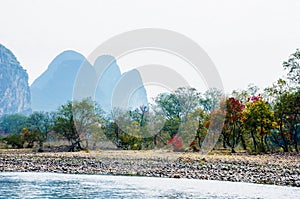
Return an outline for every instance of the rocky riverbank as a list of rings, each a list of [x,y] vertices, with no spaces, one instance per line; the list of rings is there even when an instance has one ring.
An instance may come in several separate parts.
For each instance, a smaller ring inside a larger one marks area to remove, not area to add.
[[[108,151],[92,151],[88,153],[83,152],[69,153],[62,152],[58,153],[34,153],[24,150],[0,150],[0,171],[5,172],[14,171],[27,172],[31,171],[42,172],[51,172],[96,174],[123,175],[153,176],[160,177],[187,178],[217,180],[271,184],[293,186],[300,187],[300,155],[294,154],[249,155],[245,154],[223,155],[219,154],[209,155],[203,159],[196,153],[178,153],[167,151],[158,150],[144,151],[120,151],[116,150]]]

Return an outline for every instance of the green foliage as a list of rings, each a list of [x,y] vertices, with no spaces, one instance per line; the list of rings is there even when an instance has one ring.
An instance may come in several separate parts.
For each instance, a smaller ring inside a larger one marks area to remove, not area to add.
[[[73,145],[73,143],[76,143],[80,140],[79,135],[76,129],[73,117],[72,108],[72,104],[73,103],[69,102],[66,104],[61,106],[56,114],[55,118],[54,119],[54,124],[52,128],[56,133],[60,134],[64,137]],[[71,151],[74,151],[75,146],[72,146]]]
[[[253,96],[259,95],[258,94],[259,89],[260,91],[259,87],[253,84],[249,84],[245,90],[233,90],[232,95],[234,98],[238,100],[242,103],[246,103],[250,97],[251,98]]]
[[[54,120],[54,124],[52,128],[55,132],[61,135],[65,138],[70,142],[70,151],[81,150],[83,149],[82,145],[85,140],[85,148],[89,147],[89,142],[88,144],[89,139],[94,132],[101,128],[96,128],[101,125],[102,119],[101,113],[101,109],[95,105],[95,104],[92,100],[88,98],[83,100],[79,102],[69,102],[66,104],[61,106],[55,116]]]
[[[44,134],[47,139],[47,134],[48,134],[53,124],[53,121],[54,113],[42,112],[32,112],[34,113],[30,114],[27,120],[27,128],[33,131],[38,131]]]
[[[139,135],[137,130],[135,135],[132,130],[130,134],[120,128],[116,122],[110,122],[105,129],[105,133],[108,138],[119,148],[127,150],[136,150],[147,149],[152,148],[154,139],[153,136],[145,137]],[[138,125],[137,121],[132,121],[133,125]],[[129,128],[135,128],[133,127],[127,126],[127,131],[128,129]]]
[[[204,95],[200,100],[201,106],[203,110],[209,113],[210,113],[214,110],[218,109],[222,98],[223,98],[224,94],[222,91],[216,88],[209,88],[204,94]]]
[[[297,91],[292,93],[287,94],[287,96],[285,96],[285,100],[288,102],[286,106],[286,110],[284,112],[284,116],[286,123],[286,127],[288,130],[288,134],[290,137],[292,141],[291,141],[293,144],[296,151],[299,152],[298,145],[300,132],[300,90]]]
[[[155,110],[156,114],[160,112],[156,110],[162,110],[161,115],[165,118],[165,122],[163,127],[156,137],[167,139],[162,142],[166,143],[175,136],[179,134],[183,142],[183,146],[187,148],[192,140],[196,139],[200,145],[201,140],[200,133],[204,133],[203,129],[199,129],[203,126],[204,111],[200,108],[201,104],[201,95],[196,89],[192,88],[186,88],[182,87],[169,94],[161,94],[155,99],[156,105]],[[168,136],[161,136],[166,135]]]
[[[191,88],[181,87],[174,91],[174,94],[177,100],[173,102],[177,102],[179,104],[180,110],[179,116],[180,116],[183,122],[184,122],[187,120],[188,114],[196,110],[200,105],[200,94],[195,88]]]
[[[20,135],[16,134],[12,134],[8,135],[2,138],[1,141],[7,145],[7,146],[11,146],[13,148],[23,148],[23,143]]]
[[[174,150],[182,150],[188,148],[193,151],[199,151],[205,137],[211,135],[206,141],[211,142],[216,140],[219,135],[218,129],[223,128],[218,144],[222,143],[224,148],[229,147],[233,153],[242,146],[243,150],[250,150],[254,153],[273,151],[299,151],[300,126],[300,52],[298,48],[282,65],[287,71],[287,79],[280,79],[270,87],[266,88],[262,94],[258,94],[260,88],[250,83],[245,90],[234,90],[231,97],[225,97],[221,90],[210,88],[203,94],[199,93],[196,89],[187,87],[180,88],[170,93],[159,94],[151,106],[142,106],[134,110],[115,110],[112,118],[105,118],[100,107],[90,99],[85,99],[79,102],[69,102],[61,106],[56,113],[35,112],[28,116],[16,114],[12,115],[5,115],[0,118],[0,132],[3,136],[1,141],[13,148],[30,147],[37,143],[42,147],[50,132],[68,140],[70,144],[70,151],[86,148],[96,148],[98,142],[108,139],[120,148],[136,150],[158,148],[168,145],[172,145]]]
[[[23,145],[27,143],[26,148],[33,148],[35,142],[36,142],[40,145],[44,142],[45,138],[43,133],[39,131],[35,130],[34,131],[30,131],[26,128],[24,128],[22,133],[20,135]]]
[[[287,76],[288,78],[295,86],[299,88],[300,84],[300,52],[298,48],[295,53],[291,54],[288,60],[284,62],[283,61],[283,66],[288,72]]]
[[[147,122],[149,115],[149,107],[145,106],[142,106],[138,109],[133,110],[135,111],[129,111],[129,114],[131,118],[131,120],[136,121],[140,127],[144,127],[147,124],[148,120]]]
[[[167,94],[163,93],[165,94],[159,94],[157,98],[156,96],[155,102],[159,108],[163,111],[163,113],[167,119],[175,118],[179,118],[180,116],[181,109],[180,106],[179,101],[175,94]]]
[[[270,135],[271,129],[275,128],[276,124],[274,121],[274,113],[271,109],[270,105],[265,101],[262,99],[261,95],[257,96],[254,96],[246,103],[246,107],[243,112],[244,114],[244,124],[250,133],[252,138],[254,147],[254,151],[259,152],[266,152],[268,145],[267,140],[267,136]]]
[[[28,148],[32,147],[34,142],[38,142],[40,147],[39,150],[40,151],[44,150],[43,149],[43,144],[48,138],[48,134],[53,125],[53,119],[54,115],[53,113],[43,112],[34,112],[28,116],[26,123],[26,128],[23,129],[23,134],[27,135],[23,138],[27,138],[26,142],[28,143]]]
[[[5,134],[20,134],[23,128],[26,127],[27,117],[23,115],[19,114],[14,114],[10,115],[5,115],[0,118],[0,131],[4,133]]]

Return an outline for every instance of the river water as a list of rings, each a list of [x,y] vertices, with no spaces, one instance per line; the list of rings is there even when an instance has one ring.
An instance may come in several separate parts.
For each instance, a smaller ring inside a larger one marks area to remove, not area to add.
[[[0,198],[90,198],[178,198],[278,198],[293,199],[300,198],[300,188],[269,185],[262,185],[246,183],[202,180],[166,178],[142,177],[120,176],[94,175],[56,174],[58,173],[37,173],[31,172],[27,173],[9,172],[0,172]]]

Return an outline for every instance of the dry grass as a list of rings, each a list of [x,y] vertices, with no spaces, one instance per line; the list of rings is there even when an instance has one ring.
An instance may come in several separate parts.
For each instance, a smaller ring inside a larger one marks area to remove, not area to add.
[[[278,165],[287,166],[300,167],[300,154],[279,153],[275,154],[251,155],[245,153],[241,154],[235,154],[229,155],[216,153],[205,156],[205,158],[198,153],[191,153],[175,152],[168,150],[138,150],[140,151],[132,150],[100,150],[90,151],[72,152],[74,153],[67,152],[51,153],[53,152],[40,153],[36,153],[29,149],[0,149],[0,157],[2,153],[3,154],[19,154],[19,155],[23,154],[35,156],[58,157],[62,158],[65,157],[81,157],[83,158],[88,157],[92,157],[98,159],[119,159],[142,160],[154,159],[167,160],[165,161],[180,159],[187,162],[192,161],[197,161],[216,162],[225,162],[232,163],[243,162],[251,164],[264,165]]]

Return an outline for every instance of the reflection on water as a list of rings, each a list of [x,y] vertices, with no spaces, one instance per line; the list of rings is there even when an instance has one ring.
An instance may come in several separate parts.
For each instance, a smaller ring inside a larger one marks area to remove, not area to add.
[[[247,198],[298,198],[300,195],[300,188],[269,185],[262,185],[245,183],[227,182],[203,180],[181,179],[160,178],[146,177],[113,176],[93,175],[56,174],[50,173],[20,173],[14,172],[12,173],[0,173],[0,198],[159,198]]]

